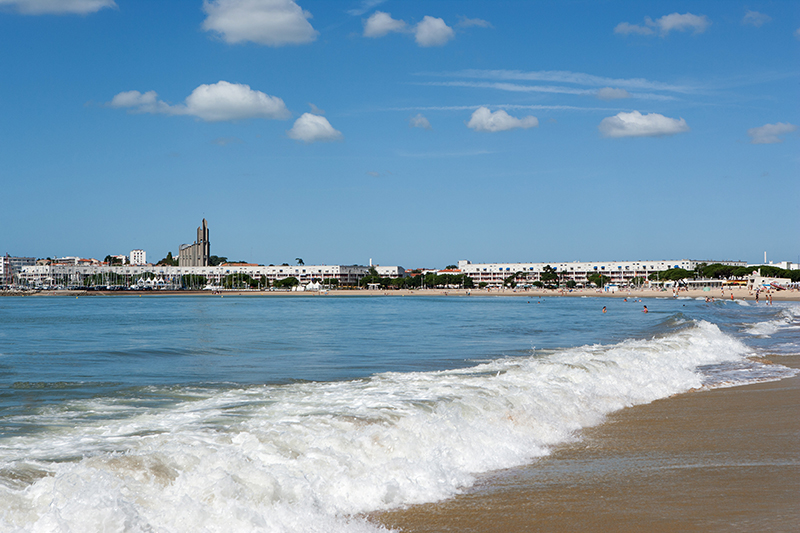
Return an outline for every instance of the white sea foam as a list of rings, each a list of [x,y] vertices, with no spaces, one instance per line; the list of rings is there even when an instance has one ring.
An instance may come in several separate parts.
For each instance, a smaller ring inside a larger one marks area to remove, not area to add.
[[[781,309],[779,317],[775,319],[751,324],[746,327],[745,331],[751,335],[767,337],[773,335],[783,328],[792,328],[797,327],[795,323],[800,315],[800,306],[790,306]]]
[[[573,440],[581,428],[597,424],[610,412],[703,386],[702,365],[744,362],[749,349],[708,322],[700,322],[672,334],[649,340],[629,340],[613,346],[586,346],[535,356],[497,360],[466,369],[423,373],[383,373],[364,380],[256,387],[218,392],[186,391],[194,396],[168,409],[149,409],[109,400],[82,401],[41,413],[42,423],[53,424],[47,434],[9,438],[0,445],[0,528],[4,531],[205,531],[376,531],[381,529],[358,517],[360,513],[449,497],[471,484],[478,473],[523,464],[548,453],[554,445]]]

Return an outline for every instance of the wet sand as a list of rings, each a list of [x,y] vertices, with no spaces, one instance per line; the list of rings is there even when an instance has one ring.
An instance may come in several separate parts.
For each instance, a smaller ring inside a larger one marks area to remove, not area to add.
[[[375,515],[375,521],[405,532],[448,532],[613,531],[617,532],[730,531],[796,531],[800,520],[800,375],[782,381],[706,391],[693,392],[616,412],[602,425],[585,431],[580,442],[561,447],[531,466],[485,475],[475,487],[451,500]],[[800,356],[775,358],[778,363],[799,368]]]

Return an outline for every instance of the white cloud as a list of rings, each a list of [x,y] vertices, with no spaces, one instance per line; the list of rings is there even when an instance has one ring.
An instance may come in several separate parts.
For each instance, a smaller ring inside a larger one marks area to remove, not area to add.
[[[129,108],[132,112],[175,115],[191,115],[208,122],[231,121],[251,118],[280,119],[288,118],[290,114],[282,99],[268,95],[262,92],[253,90],[247,85],[221,81],[215,84],[205,84],[198,87],[187,97],[184,105],[171,105],[159,100],[155,91],[143,93],[136,91],[128,91],[117,94],[107,105],[117,108]]]
[[[296,120],[293,126],[287,133],[290,138],[308,143],[338,141],[343,139],[342,133],[334,129],[326,118],[309,113],[304,113],[301,117]]]
[[[275,47],[310,43],[316,39],[318,33],[307,20],[312,16],[292,0],[204,0],[203,9],[207,16],[202,26],[204,30],[217,32],[227,43],[240,43],[248,41]]]
[[[695,15],[690,13],[680,14],[676,12],[659,18],[654,21],[649,17],[645,17],[645,25],[640,25],[630,24],[626,22],[622,22],[615,27],[614,32],[619,34],[628,35],[632,34],[647,35],[653,35],[656,28],[662,37],[667,35],[670,31],[686,31],[691,30],[696,34],[704,32],[712,22],[704,15]]]
[[[375,11],[364,23],[364,31],[363,36],[368,37],[375,38],[384,36],[392,32],[403,32],[407,31],[407,25],[404,21],[393,19],[389,13]]]
[[[203,85],[196,88],[186,99],[186,113],[200,118],[206,121],[227,121],[251,118],[280,119],[288,118],[290,114],[282,99],[268,95],[262,92],[252,90],[248,85],[240,84],[233,84],[225,81],[221,81],[215,84]]]
[[[796,37],[795,38],[800,40],[800,28],[799,28],[792,34]]]
[[[664,16],[654,22],[659,29],[661,34],[665,35],[671,31],[685,31],[692,30],[695,34],[704,32],[712,22],[704,15],[695,15],[690,13],[680,14],[676,12],[672,14]]]
[[[538,119],[533,116],[528,116],[521,119],[511,116],[503,110],[499,110],[493,113],[487,107],[479,107],[472,115],[466,126],[476,131],[487,132],[497,132],[521,128],[526,129],[538,126]]]
[[[626,90],[617,88],[589,89],[549,85],[527,85],[499,82],[448,81],[450,82],[429,82],[425,85],[454,87],[485,88],[514,92],[532,92],[594,96],[604,100],[634,97],[642,99],[659,100],[675,100],[673,96],[650,93],[630,93]]]
[[[621,22],[614,28],[614,33],[626,35],[634,34],[645,35],[651,35],[655,33],[653,29],[647,26],[638,25],[632,24],[625,22]]]
[[[619,88],[604,87],[598,90],[596,94],[597,98],[603,100],[609,100],[630,98],[631,94],[627,90]]]
[[[433,129],[428,119],[421,114],[417,114],[417,115],[411,118],[409,122],[410,126],[413,127],[429,130]]]
[[[780,135],[784,135],[793,132],[797,129],[797,126],[789,123],[777,123],[775,124],[765,124],[764,126],[748,129],[747,132],[751,139],[751,144],[773,144],[783,142],[783,139],[779,138]]]
[[[360,16],[371,10],[381,4],[387,0],[362,0],[358,8],[353,9],[346,11],[351,15],[356,16]]]
[[[647,137],[671,135],[689,131],[689,127],[683,118],[674,119],[655,113],[643,115],[637,110],[629,113],[621,112],[615,116],[604,118],[598,127],[603,136],[616,138],[625,137]]]
[[[96,12],[104,8],[116,8],[117,6],[114,0],[0,0],[0,8],[9,7],[18,13],[30,15],[55,14],[87,14]]]
[[[319,108],[314,104],[312,103],[308,103],[309,107],[311,108],[311,112],[312,114],[323,115],[325,114],[325,111]]]
[[[417,25],[411,26],[403,20],[393,19],[389,13],[376,11],[364,23],[364,29],[363,36],[373,38],[382,37],[390,33],[413,33],[417,44],[422,47],[443,46],[455,37],[455,33],[452,27],[448,26],[443,19],[429,16],[425,16]],[[466,19],[469,25],[481,25],[486,22],[479,19]]]
[[[699,91],[696,87],[675,85],[639,78],[609,78],[584,73],[568,71],[532,71],[467,69],[461,71],[437,73],[429,73],[429,75],[485,79],[508,80],[543,81],[600,87],[607,86],[613,86],[631,89],[644,89],[684,93],[691,93]]]
[[[450,40],[454,38],[455,34],[452,28],[446,25],[443,19],[429,16],[425,16],[422,21],[418,23],[415,29],[415,39],[418,45],[422,47],[442,46]]]
[[[755,26],[756,28],[760,27],[764,24],[771,21],[772,19],[771,17],[765,14],[755,11],[748,10],[744,16],[742,20],[742,24]]]
[[[493,28],[492,24],[485,20],[476,18],[477,19],[471,19],[464,16],[458,16],[459,21],[456,25],[457,27],[462,28],[474,27]]]

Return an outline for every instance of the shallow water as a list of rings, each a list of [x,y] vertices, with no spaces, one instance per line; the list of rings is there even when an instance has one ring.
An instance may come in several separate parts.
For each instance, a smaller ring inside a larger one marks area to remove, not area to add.
[[[93,531],[117,527],[126,531],[371,531],[379,527],[354,517],[371,511],[447,498],[470,486],[479,473],[527,464],[618,410],[696,388],[729,386],[793,375],[793,371],[779,365],[781,354],[798,353],[798,305],[747,306],[729,302],[659,299],[640,302],[586,298],[409,297],[405,298],[115,296],[71,298],[0,298],[0,525],[4,530]],[[769,354],[772,363],[752,358]]]

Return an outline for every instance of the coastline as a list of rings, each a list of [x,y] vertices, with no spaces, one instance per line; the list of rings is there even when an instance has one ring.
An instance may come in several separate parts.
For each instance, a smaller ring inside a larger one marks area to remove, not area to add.
[[[528,466],[484,475],[473,488],[450,500],[374,514],[370,517],[376,523],[408,533],[457,531],[466,532],[575,531],[793,531],[800,519],[800,423],[795,410],[800,401],[800,374],[783,380],[728,388],[694,391],[615,412],[601,425],[584,430],[580,442],[559,447],[552,454]],[[776,362],[800,369],[800,356],[776,357]]]
[[[488,296],[542,298],[565,297],[632,298],[675,298],[672,292],[653,289],[629,290],[621,290],[613,293],[592,289],[557,290],[547,289],[418,289],[414,290],[404,289],[375,290],[361,289],[335,289],[320,291],[270,291],[248,290],[197,291],[187,290],[174,291],[164,290],[136,291],[95,291],[53,290],[32,292],[0,291],[0,296],[108,296],[115,295],[138,296],[157,296],[174,295],[197,296],[229,296],[274,297],[278,296],[307,297],[353,297],[360,296],[364,297],[451,296]],[[755,302],[755,295],[746,288],[725,289],[724,293],[716,288],[709,291],[699,290],[685,290],[678,293],[677,298],[701,298],[730,299],[732,293],[735,300]],[[800,291],[796,290],[771,291],[773,301],[800,301]],[[758,303],[764,303],[764,293]]]

